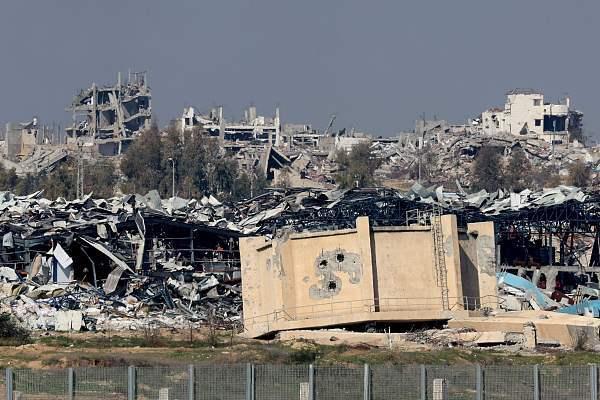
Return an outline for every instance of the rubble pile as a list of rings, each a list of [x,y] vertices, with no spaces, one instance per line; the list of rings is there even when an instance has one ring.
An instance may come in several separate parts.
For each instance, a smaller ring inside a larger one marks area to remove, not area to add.
[[[416,183],[406,192],[385,188],[370,188],[337,190],[303,189],[274,190],[249,200],[237,204],[237,216],[246,216],[236,223],[244,233],[261,234],[274,234],[278,230],[283,228],[298,231],[352,228],[357,216],[368,215],[374,225],[403,225],[420,222],[409,216],[410,212],[416,210],[429,210],[433,207],[438,207],[444,212],[453,213],[473,221],[487,220],[507,216],[524,211],[556,206],[572,202],[583,203],[592,195],[576,187],[564,186],[538,191],[524,190],[518,193],[502,190],[488,192],[484,190],[471,194],[466,193],[457,181],[459,191],[446,191],[443,186],[436,185],[425,187]],[[593,203],[588,207],[596,207]]]
[[[202,323],[236,325],[241,318],[239,255],[235,239],[240,235],[239,228],[225,219],[226,207],[213,197],[206,197],[198,201],[175,198],[162,201],[156,192],[108,199],[92,199],[89,195],[77,201],[46,200],[38,192],[28,196],[15,196],[9,193],[0,193],[0,234],[2,238],[0,277],[0,301],[4,310],[8,309],[27,326],[38,329],[76,330],[83,329],[140,329],[148,325],[183,328]]]
[[[595,160],[595,155],[586,148],[580,144],[574,143],[568,145],[553,145],[541,139],[529,137],[523,137],[507,134],[484,135],[476,133],[461,133],[445,132],[419,137],[415,134],[403,137],[396,143],[374,141],[371,150],[385,161],[377,173],[383,178],[390,178],[396,174],[405,175],[416,168],[420,157],[425,168],[432,169],[431,176],[437,179],[447,179],[447,171],[452,171],[453,176],[460,178],[461,184],[468,186],[471,182],[471,173],[472,163],[480,148],[486,146],[502,148],[505,156],[509,156],[516,147],[522,148],[533,166],[551,168],[561,175],[567,175],[569,165],[579,160],[591,165]],[[427,153],[431,153],[431,157],[427,157]]]
[[[0,234],[3,240],[0,255],[0,303],[3,310],[9,310],[26,325],[36,329],[100,329],[142,329],[149,324],[179,328],[202,324],[235,325],[240,322],[242,313],[240,259],[237,239],[243,235],[255,234],[277,236],[289,231],[308,231],[353,228],[358,216],[368,215],[374,226],[415,224],[424,223],[414,211],[430,212],[435,207],[471,221],[507,218],[514,213],[575,203],[585,204],[592,194],[573,187],[562,186],[538,192],[526,191],[517,194],[502,191],[467,194],[461,188],[456,192],[446,192],[442,186],[425,187],[416,184],[406,193],[384,188],[338,190],[314,189],[276,189],[235,204],[224,204],[211,196],[190,200],[179,198],[161,199],[156,191],[107,199],[94,199],[89,195],[74,201],[43,199],[41,191],[25,196],[15,196],[6,192],[0,193]]]

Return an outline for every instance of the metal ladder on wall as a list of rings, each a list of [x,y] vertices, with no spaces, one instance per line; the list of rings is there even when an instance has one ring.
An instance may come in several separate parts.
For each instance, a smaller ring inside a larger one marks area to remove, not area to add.
[[[447,278],[447,270],[445,260],[445,255],[443,239],[441,216],[441,208],[433,205],[430,217],[433,244],[434,266],[437,286],[441,288],[442,304],[444,310],[449,310],[449,294]]]

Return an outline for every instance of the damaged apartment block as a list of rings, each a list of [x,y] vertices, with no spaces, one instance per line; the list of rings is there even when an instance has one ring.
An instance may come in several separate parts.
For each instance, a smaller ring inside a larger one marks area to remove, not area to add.
[[[67,128],[67,145],[78,145],[82,142],[91,144],[100,154],[108,156],[120,154],[125,151],[127,147],[139,132],[149,127],[152,115],[151,108],[151,92],[147,82],[146,72],[129,73],[127,82],[123,84],[119,73],[116,85],[99,87],[95,83],[89,88],[81,91],[67,110],[73,112],[73,125]]]

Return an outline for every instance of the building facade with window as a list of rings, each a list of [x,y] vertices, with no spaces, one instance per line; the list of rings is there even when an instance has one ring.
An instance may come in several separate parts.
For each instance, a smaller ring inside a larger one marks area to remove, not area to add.
[[[507,93],[504,109],[492,108],[482,112],[480,123],[481,131],[486,134],[495,134],[503,132],[518,136],[525,135],[532,135],[550,142],[559,143],[566,143],[569,139],[569,131],[581,128],[581,113],[570,109],[570,99],[567,97],[558,104],[545,102],[543,93],[529,89],[515,89]]]

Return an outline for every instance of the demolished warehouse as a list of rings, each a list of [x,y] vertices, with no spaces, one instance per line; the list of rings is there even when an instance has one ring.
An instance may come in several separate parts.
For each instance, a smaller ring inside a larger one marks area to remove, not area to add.
[[[150,322],[156,322],[158,326],[187,327],[191,323],[210,322],[216,324],[234,324],[239,320],[241,311],[239,260],[236,239],[241,233],[223,227],[223,205],[214,199],[204,199],[199,202],[176,199],[161,201],[156,194],[128,196],[122,199],[94,200],[89,197],[69,202],[59,199],[53,202],[39,198],[40,192],[31,196],[21,197],[4,194],[2,205],[4,221],[2,225],[3,242],[2,259],[3,271],[14,271],[12,276],[0,280],[9,281],[2,286],[4,300],[21,320],[33,328],[52,328],[57,310],[79,310],[88,329],[107,329],[138,328]]]
[[[12,304],[14,312],[28,320],[27,315],[53,314],[58,310],[82,310],[88,327],[138,327],[150,321],[164,320],[163,325],[180,326],[217,320],[231,324],[241,319],[241,305],[238,237],[250,235],[264,236],[263,241],[282,241],[291,234],[313,232],[327,236],[333,231],[355,230],[357,217],[368,215],[370,230],[398,227],[430,230],[431,213],[435,205],[439,214],[455,214],[458,251],[469,253],[469,257],[484,257],[473,251],[481,236],[491,236],[497,250],[486,250],[487,265],[482,264],[495,283],[495,273],[501,269],[526,275],[542,269],[572,270],[572,276],[589,273],[591,279],[598,261],[594,227],[598,225],[598,195],[570,187],[560,187],[539,192],[526,191],[516,194],[502,191],[467,194],[462,191],[448,192],[441,187],[424,187],[416,185],[407,193],[381,188],[342,190],[302,189],[278,189],[239,203],[225,205],[210,196],[199,200],[171,199],[162,201],[155,192],[103,200],[87,198],[73,201],[42,199],[40,193],[20,198],[4,192],[1,203],[3,244],[1,280],[9,282],[3,289],[4,304]],[[518,264],[518,246],[529,236],[528,243],[536,245],[534,234],[546,226],[543,233],[548,241],[554,237],[555,258],[549,266],[501,265],[505,263]],[[462,297],[483,297],[474,285],[462,284]],[[493,233],[485,234],[483,229],[468,226],[487,221],[493,222]],[[467,308],[480,307],[481,301],[469,304]],[[40,322],[40,327],[51,327],[52,317],[45,325]],[[563,288],[571,298],[572,286]],[[569,234],[560,236],[558,227]],[[580,234],[584,229],[588,232],[583,239]],[[69,283],[52,283],[68,279]],[[577,228],[568,230],[569,223]]]

